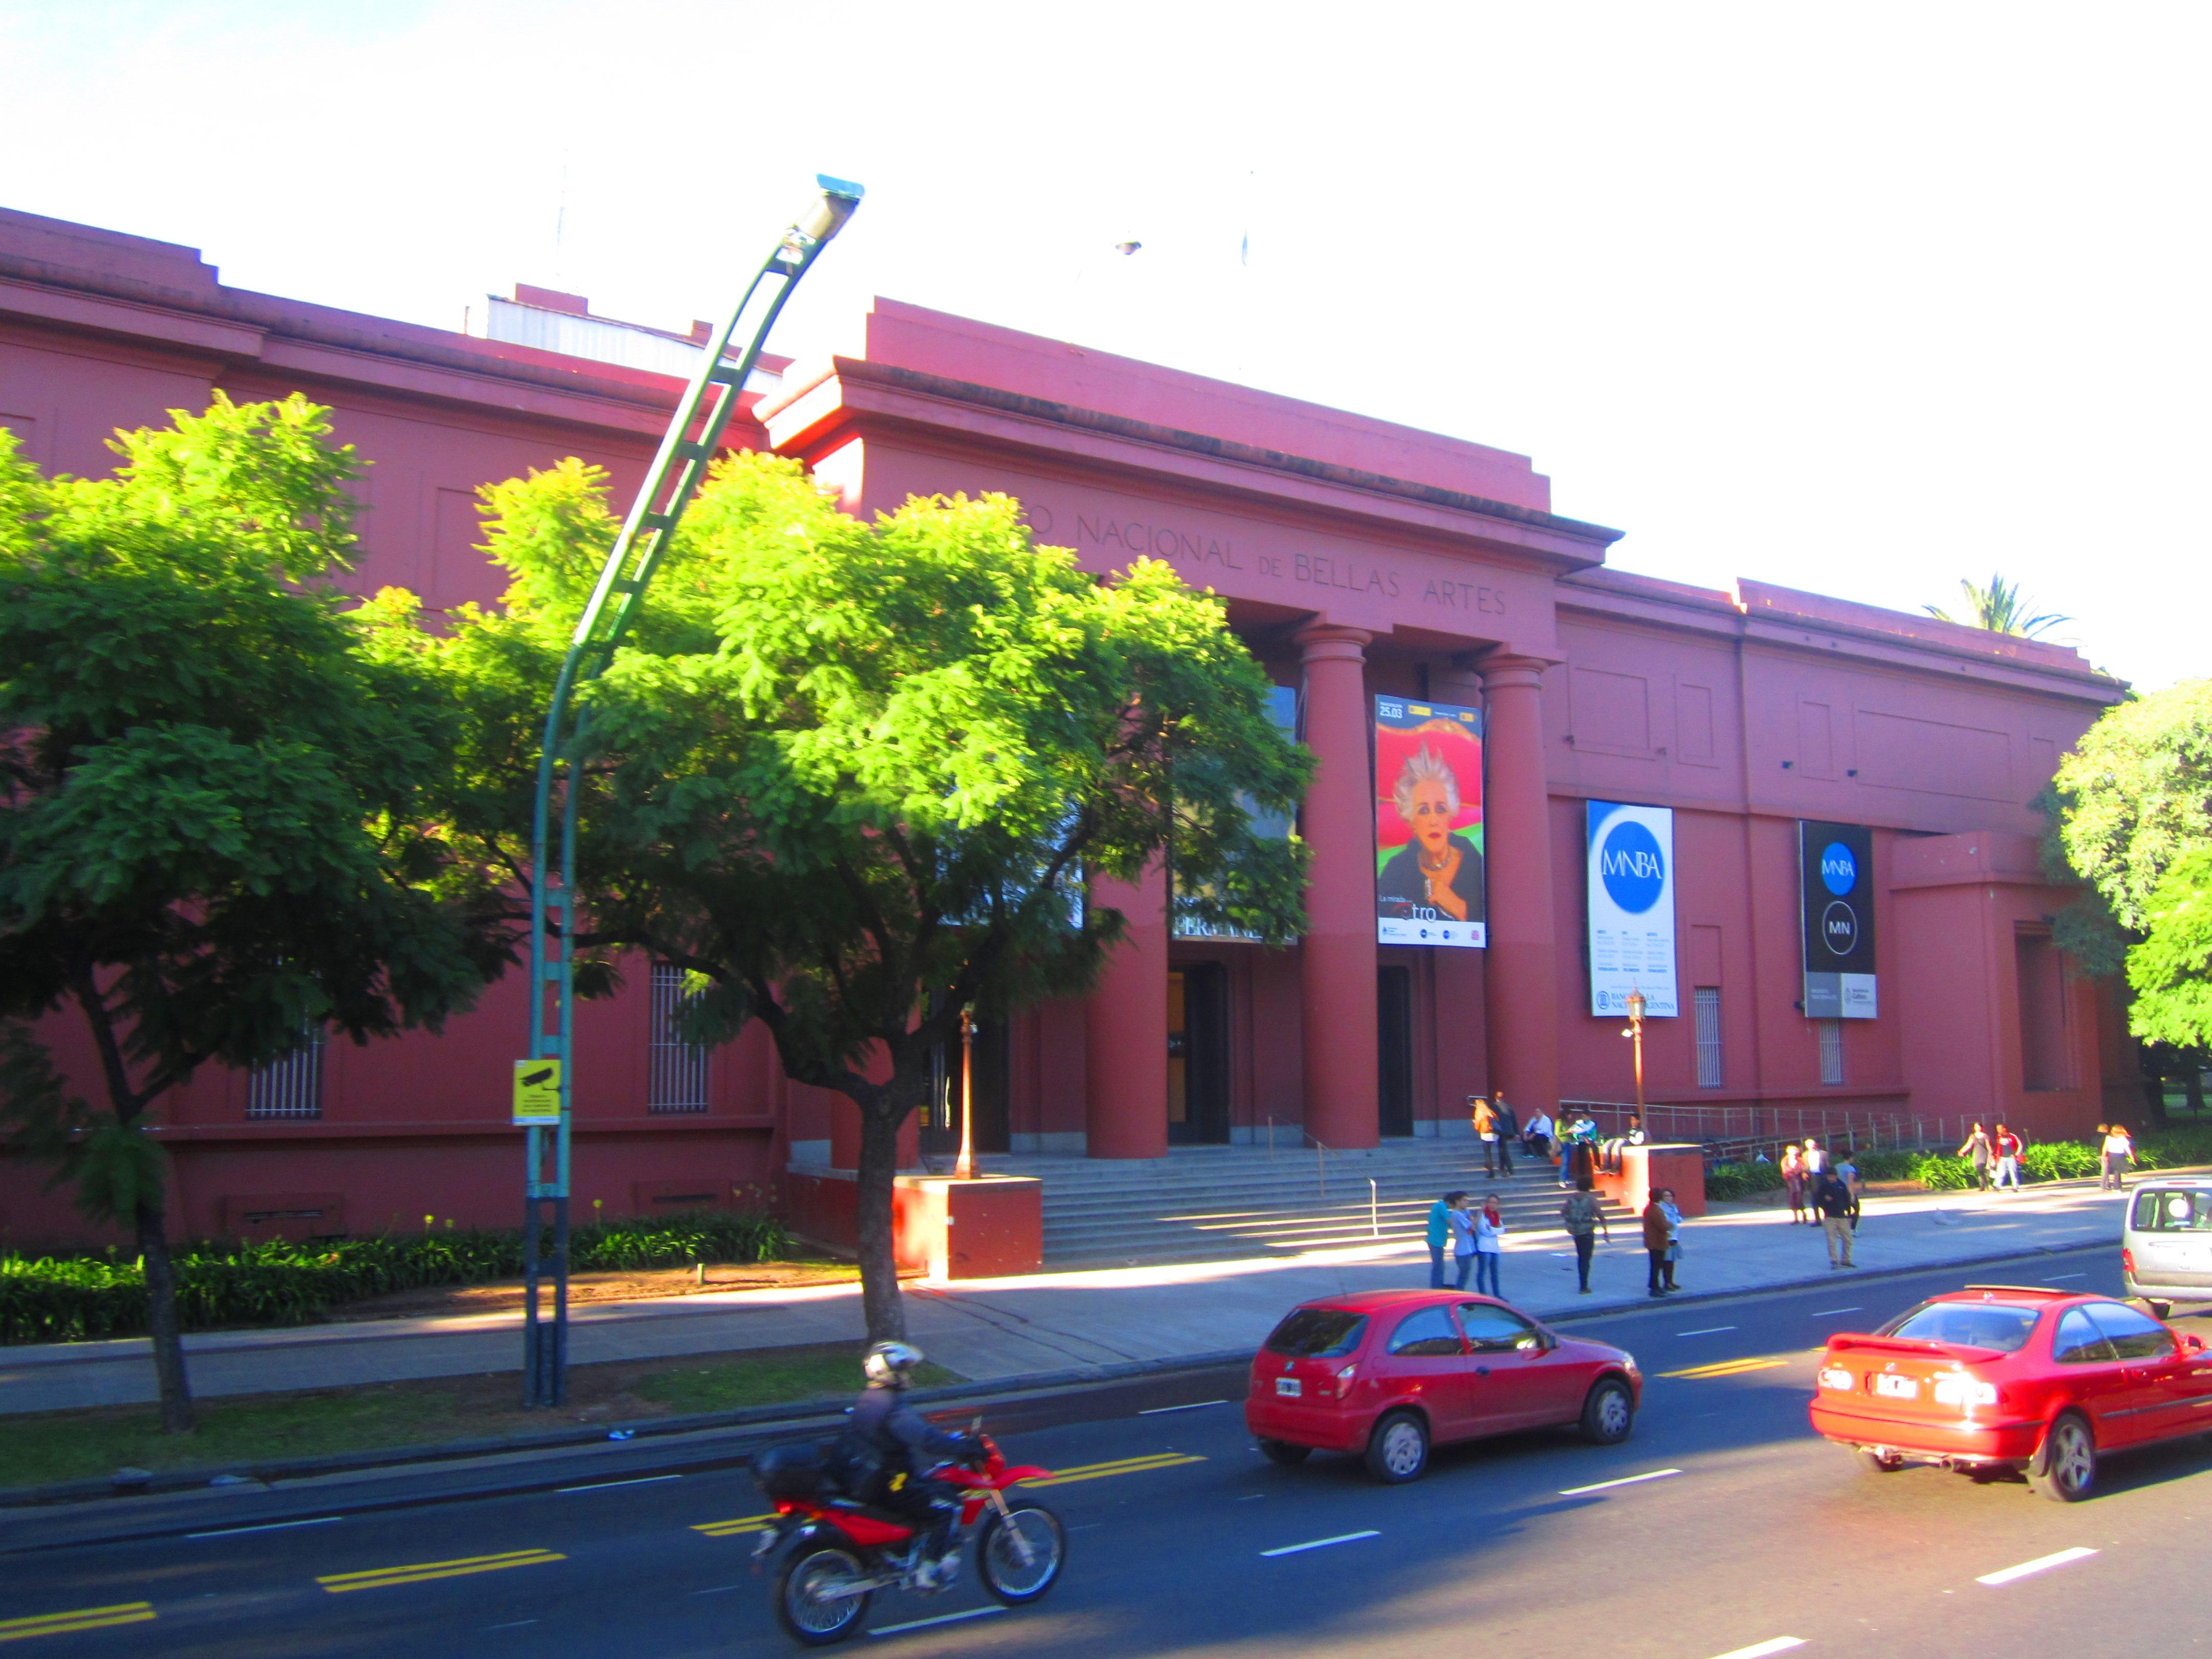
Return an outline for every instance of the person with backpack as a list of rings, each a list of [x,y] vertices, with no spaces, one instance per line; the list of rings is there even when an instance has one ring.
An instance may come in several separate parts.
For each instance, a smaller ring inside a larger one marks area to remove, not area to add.
[[[1601,1202],[1595,1194],[1593,1180],[1586,1175],[1577,1179],[1577,1190],[1561,1205],[1560,1214],[1576,1250],[1579,1294],[1591,1294],[1589,1278],[1598,1231],[1603,1228],[1606,1243],[1610,1243],[1609,1224],[1605,1217]]]
[[[950,1585],[959,1567],[952,1527],[959,1513],[961,1488],[929,1477],[931,1471],[946,1462],[979,1458],[983,1450],[975,1437],[938,1429],[902,1397],[911,1373],[924,1362],[921,1351],[904,1342],[885,1341],[872,1344],[862,1359],[866,1385],[850,1415],[839,1447],[854,1497],[903,1515],[915,1524],[921,1556],[915,1583],[928,1590]]]
[[[2019,1159],[2025,1147],[2024,1140],[2001,1121],[1996,1125],[1994,1139],[1996,1168],[1994,1188],[2002,1191],[2008,1184],[2016,1194],[2021,1186]]]

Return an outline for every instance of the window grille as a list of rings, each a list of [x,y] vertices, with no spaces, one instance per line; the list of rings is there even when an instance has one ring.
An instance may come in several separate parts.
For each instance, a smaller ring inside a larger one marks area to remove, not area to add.
[[[683,1041],[677,1025],[687,1000],[683,989],[684,969],[672,964],[656,963],[652,969],[648,1096],[648,1111],[656,1114],[705,1113],[708,1109],[708,1048]]]
[[[1702,986],[1694,989],[1695,1036],[1698,1087],[1718,1090],[1725,1085],[1721,1023],[1721,988]]]
[[[1820,1080],[1823,1085],[1842,1085],[1844,1080],[1843,1036],[1843,1022],[1838,1019],[1825,1019],[1815,1022],[1819,1029]]]
[[[322,1115],[323,1059],[325,1039],[325,1029],[319,1024],[306,1033],[303,1046],[284,1057],[254,1069],[250,1075],[246,1118],[261,1120],[293,1120],[319,1119]]]

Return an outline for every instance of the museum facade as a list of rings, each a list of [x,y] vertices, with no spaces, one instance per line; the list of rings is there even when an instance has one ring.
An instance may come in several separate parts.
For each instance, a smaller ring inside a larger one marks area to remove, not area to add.
[[[858,514],[892,509],[913,495],[1000,490],[1018,497],[1036,532],[1102,574],[1149,555],[1218,593],[1318,767],[1297,824],[1313,854],[1307,932],[1287,950],[1178,928],[1164,876],[1091,895],[1125,912],[1129,933],[1087,998],[1038,1005],[981,1034],[974,1132],[985,1150],[1149,1159],[1180,1143],[1305,1139],[1340,1150],[1465,1130],[1468,1097],[1504,1092],[1519,1109],[1632,1097],[1625,993],[1644,997],[1645,1089],[1683,1133],[1860,1116],[2004,1118],[2042,1136],[2141,1111],[2140,1081],[2117,991],[2075,974],[2051,944],[2051,917],[2069,896],[2039,870],[2036,800],[2061,755],[2125,689],[2069,650],[1758,582],[1709,591],[1607,568],[1613,531],[1553,513],[1549,483],[1522,456],[880,299],[842,354],[763,374],[728,441],[799,457]],[[367,461],[359,586],[407,586],[434,608],[495,599],[501,582],[478,550],[477,487],[575,454],[635,489],[702,338],[595,319],[580,297],[521,288],[473,332],[450,333],[228,289],[191,248],[0,211],[0,419],[49,471],[104,472],[107,434],[209,402],[306,393]],[[427,1214],[505,1224],[515,1214],[520,1133],[507,1126],[509,1072],[526,1036],[519,973],[441,1035],[321,1047],[251,1076],[208,1068],[159,1109],[176,1172],[179,1226],[192,1234],[372,1231]],[[619,996],[580,1009],[575,1055],[575,1194],[611,1215],[741,1198],[794,1165],[851,1167],[858,1123],[842,1099],[785,1080],[759,1028],[711,1052],[672,1039],[675,975],[640,962]],[[76,1225],[25,1163],[0,1160],[0,1237],[54,1237]],[[918,1133],[933,1148],[951,1133],[942,1104]],[[58,1017],[47,1033],[65,1058],[82,1043]]]

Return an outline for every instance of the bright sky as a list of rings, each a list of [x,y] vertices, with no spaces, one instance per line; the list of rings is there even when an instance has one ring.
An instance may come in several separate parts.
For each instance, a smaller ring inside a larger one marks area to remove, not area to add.
[[[1960,577],[2014,576],[2094,661],[2148,688],[2208,672],[2206,478],[2210,9],[2200,5],[1327,5],[1304,3],[659,3],[0,1],[0,70],[9,92],[0,204],[198,246],[231,284],[445,326],[520,279],[587,294],[600,313],[672,325],[721,315],[820,170],[864,182],[868,202],[789,312],[775,348],[796,356],[831,345],[868,295],[880,293],[1528,453],[1553,481],[1556,510],[1626,529],[1617,564],[1716,587],[1741,574],[1899,607],[1956,603]]]

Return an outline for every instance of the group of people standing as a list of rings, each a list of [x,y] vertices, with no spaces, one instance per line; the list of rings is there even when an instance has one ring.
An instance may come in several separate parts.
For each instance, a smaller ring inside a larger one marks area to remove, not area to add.
[[[1996,1122],[1993,1135],[1978,1121],[1955,1156],[1969,1159],[1973,1167],[1975,1190],[1984,1192],[2008,1188],[2016,1193],[2021,1188],[2020,1158],[2025,1148],[2025,1141],[2002,1121]]]
[[[1825,1235],[1832,1269],[1853,1268],[1852,1249],[1862,1210],[1857,1170],[1849,1154],[1834,1160],[1816,1139],[1808,1138],[1801,1146],[1794,1142],[1785,1146],[1778,1166],[1791,1208],[1791,1224],[1820,1224]]]
[[[1463,1189],[1448,1192],[1431,1207],[1427,1224],[1427,1243],[1431,1260],[1431,1288],[1444,1288],[1445,1255],[1448,1248],[1456,1271],[1453,1288],[1466,1290],[1471,1269],[1475,1273],[1478,1293],[1501,1297],[1499,1267],[1505,1229],[1496,1194],[1488,1194],[1478,1209]]]
[[[1540,1108],[1524,1126],[1502,1092],[1492,1098],[1469,1097],[1469,1109],[1474,1131],[1483,1147],[1486,1178],[1514,1176],[1513,1152],[1516,1142],[1524,1157],[1533,1161],[1557,1162],[1559,1183],[1563,1189],[1575,1189],[1581,1174],[1595,1174],[1601,1167],[1618,1170],[1620,1147],[1644,1145],[1647,1138],[1640,1114],[1632,1113],[1625,1133],[1601,1142],[1594,1120],[1583,1110],[1557,1121]]]

